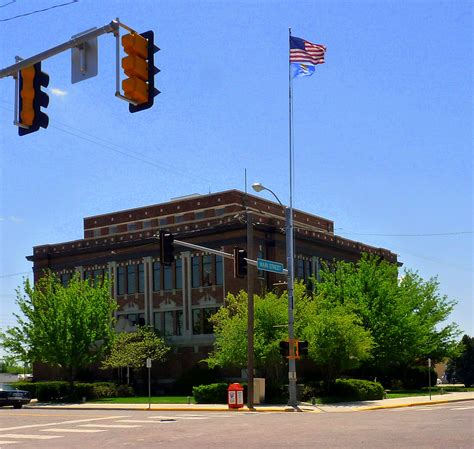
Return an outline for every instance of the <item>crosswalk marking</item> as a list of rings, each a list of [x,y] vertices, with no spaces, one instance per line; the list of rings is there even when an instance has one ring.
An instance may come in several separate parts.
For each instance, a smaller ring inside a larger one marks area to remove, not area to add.
[[[129,425],[125,424],[119,425],[121,424],[81,424],[83,425],[79,425],[79,427],[91,427],[109,428],[135,428],[142,427],[139,425]]]
[[[58,438],[62,438],[62,436],[44,435],[40,435],[20,434],[2,434],[1,437],[3,438],[24,439],[33,439],[44,440]]]
[[[137,420],[139,419],[133,420],[134,419],[130,419],[126,420],[118,420],[117,422],[121,423],[142,424],[140,423],[153,424],[157,424],[171,422],[175,422],[168,419],[169,420],[163,421],[143,420]]]
[[[40,429],[40,431],[45,432],[54,432],[73,433],[92,433],[103,432],[106,430],[102,429],[77,429],[57,428],[48,428],[44,429]]]

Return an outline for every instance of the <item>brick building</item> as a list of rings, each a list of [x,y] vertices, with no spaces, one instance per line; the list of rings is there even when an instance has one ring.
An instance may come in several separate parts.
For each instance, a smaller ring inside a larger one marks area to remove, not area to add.
[[[156,374],[163,377],[175,377],[207,356],[213,342],[212,329],[207,319],[224,301],[227,292],[236,292],[247,287],[246,279],[234,278],[232,260],[198,251],[176,246],[174,263],[169,267],[162,267],[159,261],[159,241],[154,235],[163,228],[174,234],[176,239],[232,253],[234,247],[247,248],[247,219],[252,221],[252,255],[286,264],[286,254],[284,209],[277,203],[236,190],[231,190],[207,195],[191,195],[165,203],[84,218],[84,237],[79,240],[33,247],[33,255],[27,257],[34,265],[35,280],[48,268],[57,273],[65,283],[76,270],[84,277],[96,279],[106,274],[113,278],[112,293],[119,305],[117,312],[117,330],[133,331],[140,322],[157,328],[176,349],[167,366]],[[397,263],[397,256],[388,250],[373,247],[335,235],[333,221],[294,209],[295,259],[295,276],[304,279],[318,275],[322,261],[342,260],[357,261],[362,252],[372,253],[392,262]],[[275,284],[284,280],[281,275],[258,271],[255,280],[255,293],[274,289]]]

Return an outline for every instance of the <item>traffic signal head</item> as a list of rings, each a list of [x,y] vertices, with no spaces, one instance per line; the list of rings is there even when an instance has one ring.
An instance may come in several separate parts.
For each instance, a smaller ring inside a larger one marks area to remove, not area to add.
[[[41,61],[31,66],[19,71],[19,91],[18,95],[19,101],[19,113],[18,122],[22,125],[27,126],[27,128],[19,126],[18,131],[19,135],[21,136],[38,131],[40,127],[47,128],[49,124],[49,118],[45,113],[41,111],[41,107],[46,108],[49,104],[49,96],[40,89],[49,85],[49,75],[41,71]]]
[[[160,93],[154,86],[154,75],[158,73],[159,69],[154,66],[154,54],[160,49],[154,45],[154,35],[153,31],[148,31],[142,34],[132,33],[122,36],[122,46],[127,56],[122,59],[122,67],[128,78],[122,81],[122,88],[124,92],[124,96],[136,103],[136,105],[130,104],[128,109],[132,113],[137,112],[149,108],[153,105],[154,97]]]
[[[279,350],[281,355],[285,357],[289,357],[289,342],[287,341],[280,341],[279,346]]]
[[[242,278],[246,276],[247,274],[247,261],[244,259],[247,258],[247,253],[248,252],[243,249],[239,248],[234,248],[234,277]]]
[[[308,342],[306,341],[298,341],[297,346],[297,356],[308,355]]]
[[[174,259],[174,244],[173,246],[174,237],[171,233],[164,231],[160,231],[160,261],[161,265],[169,266],[173,263]]]

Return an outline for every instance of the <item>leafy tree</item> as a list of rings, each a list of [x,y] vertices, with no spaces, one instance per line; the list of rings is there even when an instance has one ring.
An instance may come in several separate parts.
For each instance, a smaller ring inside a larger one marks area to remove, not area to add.
[[[22,315],[15,314],[17,325],[7,329],[0,339],[2,346],[18,359],[34,362],[41,362],[65,369],[71,382],[73,381],[78,369],[88,366],[100,360],[109,342],[113,337],[113,313],[116,308],[116,303],[111,297],[109,291],[109,282],[106,278],[99,284],[93,285],[88,281],[82,281],[78,272],[71,278],[67,286],[63,286],[58,277],[48,271],[33,287],[28,280],[24,280],[23,291],[17,289],[17,302]]]
[[[314,298],[307,292],[303,282],[297,282],[294,289],[295,309],[295,336],[309,341],[309,355],[323,370],[329,384],[344,370],[356,366],[370,355],[372,340],[369,333],[360,324],[360,319],[349,309],[341,304],[334,306],[320,298]],[[256,295],[254,299],[255,311],[254,354],[255,367],[265,371],[268,378],[277,381],[285,362],[279,352],[279,342],[287,338],[288,309],[287,292],[279,296],[269,293],[262,297]],[[228,366],[245,367],[247,362],[247,295],[242,290],[237,296],[228,295],[225,307],[221,308],[212,318],[216,338],[214,350],[207,360],[210,366]]]
[[[120,368],[124,367],[137,368],[141,368],[145,366],[147,357],[158,361],[164,361],[170,348],[165,343],[162,337],[159,336],[151,326],[141,326],[134,332],[123,332],[118,334],[111,345],[110,350],[102,364],[102,368]]]
[[[439,360],[451,354],[455,346],[455,339],[457,335],[457,328],[456,324],[441,325],[449,316],[456,303],[439,294],[439,284],[436,278],[425,281],[415,272],[405,271],[403,277],[399,281],[397,266],[373,256],[364,255],[357,263],[336,262],[332,267],[325,267],[322,271],[322,282],[317,285],[317,293],[333,304],[345,304],[359,317],[364,328],[370,332],[374,342],[370,365],[377,370],[385,371],[392,366],[404,368],[421,360],[426,360],[429,356],[434,360]]]
[[[228,294],[225,306],[219,309],[211,318],[214,328],[216,339],[213,352],[209,356],[206,361],[211,368],[218,366],[245,368],[247,363],[247,326],[248,308],[247,293],[242,291],[236,295]],[[287,330],[284,326],[287,321],[287,304],[283,298],[268,292],[264,297],[254,295],[254,360],[255,368],[266,371],[267,378],[278,379],[279,369],[284,364],[279,351],[279,342],[286,338]]]
[[[467,335],[464,335],[458,345],[458,355],[452,358],[447,367],[447,375],[450,382],[458,382],[462,383],[469,388],[474,384],[474,338]]]

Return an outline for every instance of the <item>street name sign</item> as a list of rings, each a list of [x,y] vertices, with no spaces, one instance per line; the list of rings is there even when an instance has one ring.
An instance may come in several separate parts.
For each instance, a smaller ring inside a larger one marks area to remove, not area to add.
[[[257,261],[257,269],[260,270],[272,272],[277,273],[282,273],[284,272],[284,268],[282,263],[277,262],[258,258]]]

